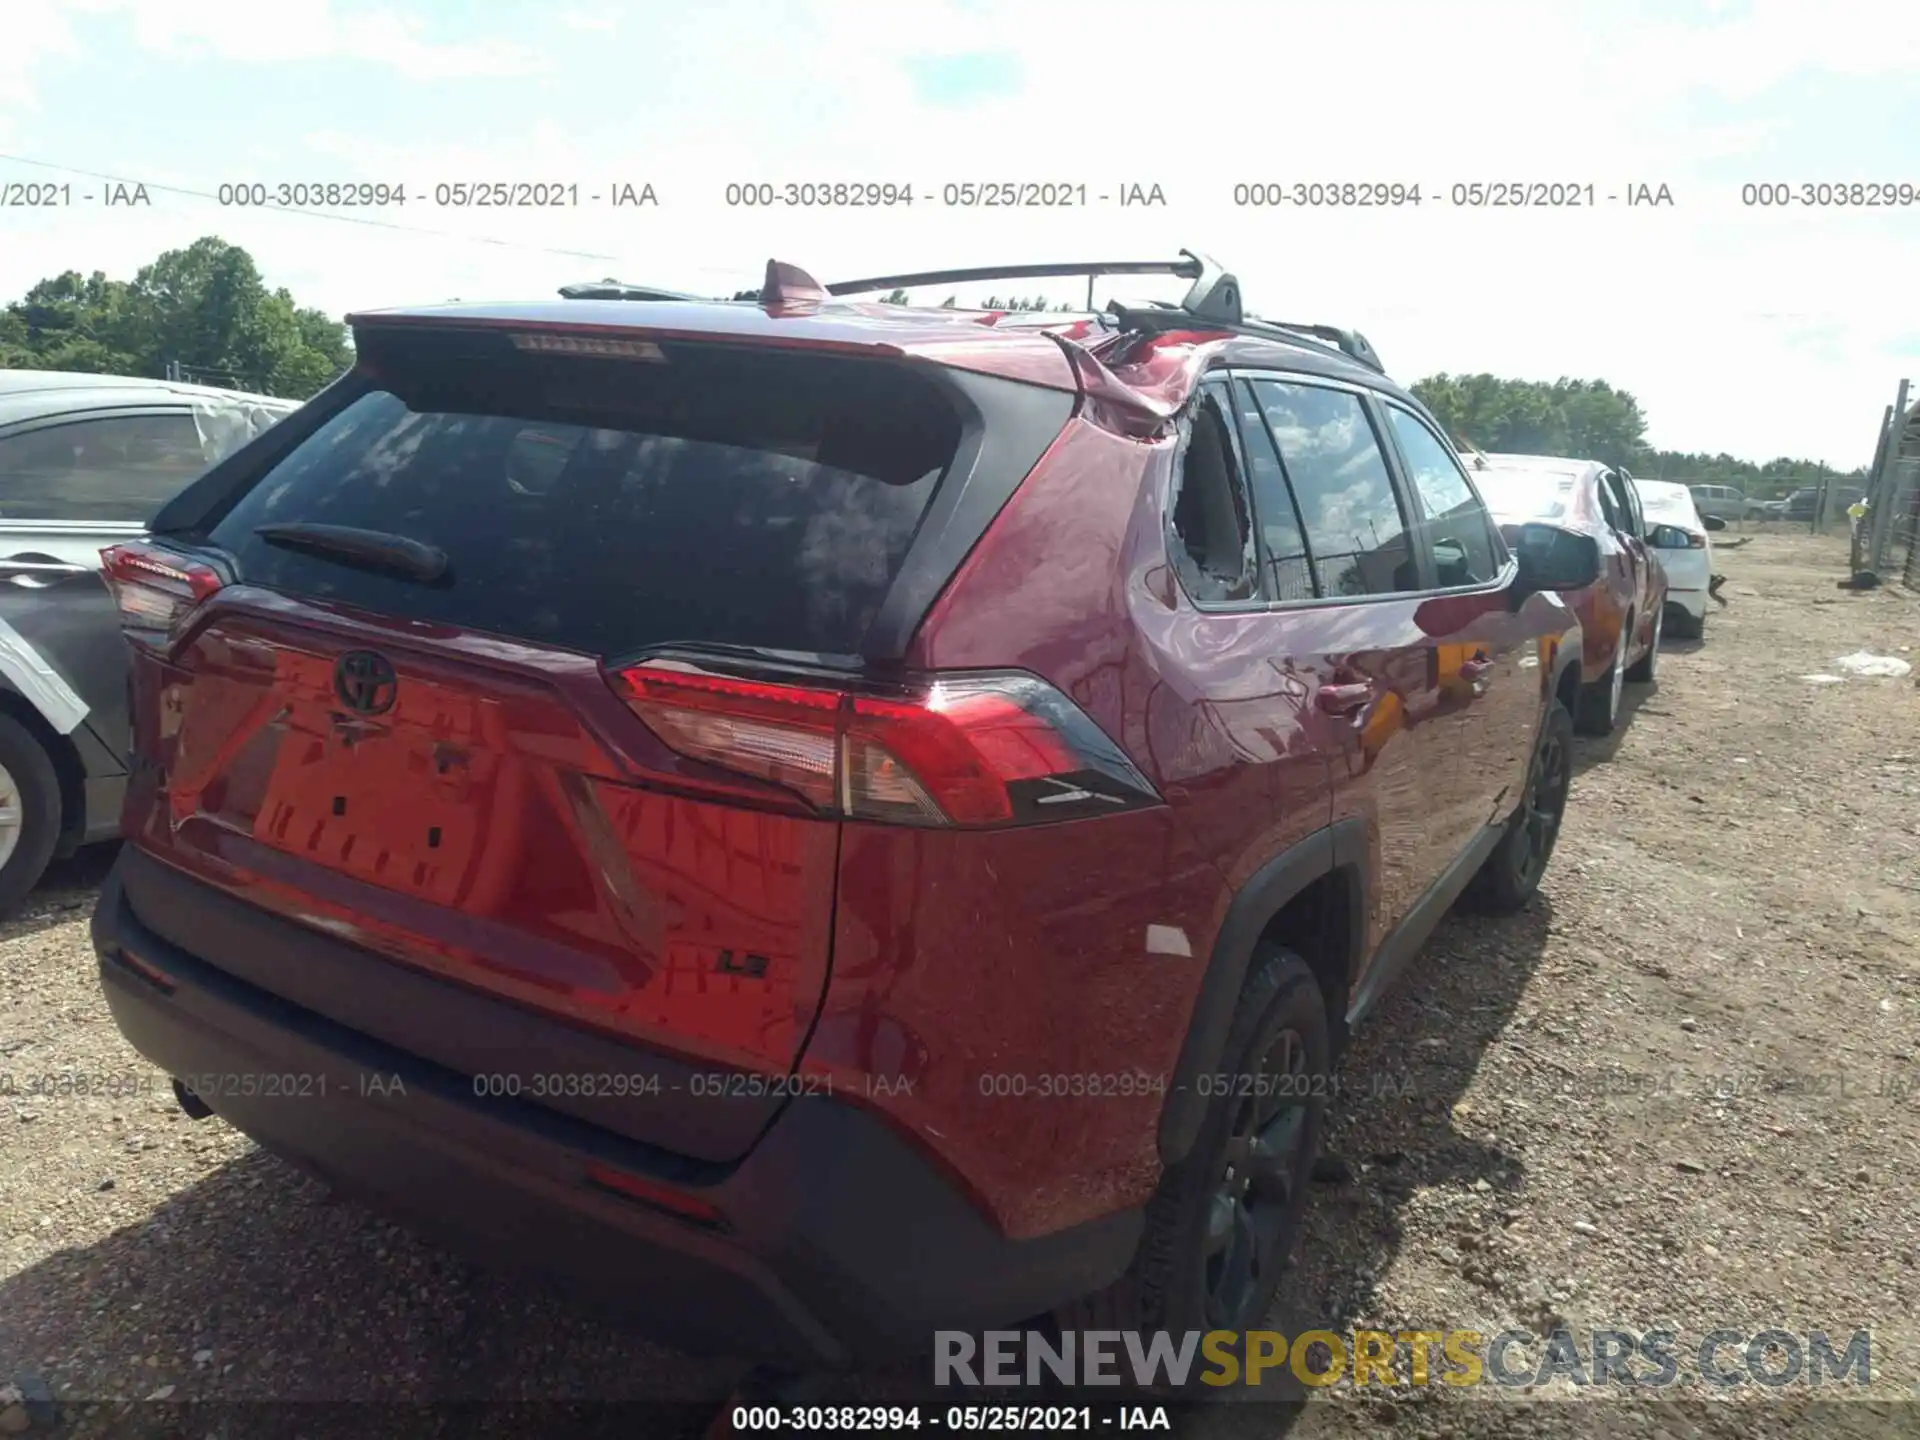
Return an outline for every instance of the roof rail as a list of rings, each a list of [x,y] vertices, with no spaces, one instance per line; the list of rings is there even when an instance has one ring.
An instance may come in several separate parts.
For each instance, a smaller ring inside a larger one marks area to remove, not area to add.
[[[1370,343],[1358,331],[1326,325],[1262,320],[1260,323],[1285,331],[1309,336],[1326,343],[1357,362],[1378,372],[1384,373],[1384,367]]]
[[[1188,328],[1197,321],[1238,334],[1279,340],[1331,353],[1338,353],[1382,375],[1386,373],[1374,349],[1357,332],[1326,326],[1283,323],[1246,315],[1236,322],[1212,319],[1180,307],[1156,304],[1146,307],[1124,306],[1115,301],[1108,310],[1124,328],[1148,331]]]
[[[609,299],[647,301],[707,301],[711,298],[646,286],[633,285],[609,279],[604,281],[583,282],[561,286],[558,293],[565,299]]]

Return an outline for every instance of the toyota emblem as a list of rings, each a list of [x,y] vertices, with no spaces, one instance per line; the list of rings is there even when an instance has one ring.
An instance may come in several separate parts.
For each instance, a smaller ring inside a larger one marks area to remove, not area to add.
[[[370,716],[384,713],[393,707],[397,694],[397,675],[391,663],[376,651],[356,650],[342,655],[335,666],[334,682],[336,693],[342,704],[357,714]]]

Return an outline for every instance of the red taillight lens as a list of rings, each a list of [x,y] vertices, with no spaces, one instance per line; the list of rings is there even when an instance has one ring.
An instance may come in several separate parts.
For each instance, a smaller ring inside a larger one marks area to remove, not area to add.
[[[111,546],[101,551],[105,577],[119,607],[122,629],[130,640],[153,647],[163,645],[181,621],[209,596],[222,587],[221,577],[209,567],[143,542]]]
[[[642,665],[620,672],[617,677],[629,705],[659,738],[679,753],[789,788],[823,809],[833,806],[836,794],[839,694]]]
[[[630,706],[658,737],[681,755],[782,786],[802,796],[820,811],[863,820],[933,826],[993,826],[1107,813],[1159,800],[1151,785],[1117,746],[1065,697],[1031,675],[944,676],[896,697],[739,678],[657,661],[622,670],[613,678]]]
[[[1700,549],[1706,548],[1707,544],[1706,536],[1702,533],[1688,532],[1688,542],[1689,548]]]

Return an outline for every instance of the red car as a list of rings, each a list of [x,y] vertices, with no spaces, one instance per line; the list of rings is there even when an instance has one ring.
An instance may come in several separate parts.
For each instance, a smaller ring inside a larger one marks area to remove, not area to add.
[[[1580,732],[1595,736],[1610,735],[1618,723],[1625,683],[1649,683],[1655,680],[1667,593],[1666,572],[1645,539],[1648,530],[1639,495],[1628,474],[1598,462],[1518,454],[1473,455],[1474,480],[1502,526],[1544,523],[1591,541],[1597,552],[1598,576],[1591,584],[1561,592],[1579,616],[1584,642],[1581,691],[1574,717]]]
[[[1192,257],[1138,268],[1192,278],[1187,303],[1060,321],[844,301],[784,266],[750,302],[597,298],[358,315],[354,371],[164,508],[147,539],[107,555],[133,658],[134,759],[122,853],[93,921],[107,1001],[132,1045],[175,1077],[180,1103],[481,1254],[563,1278],[684,1347],[817,1368],[931,1347],[934,1329],[980,1329],[1060,1310],[1085,1322],[1185,1329],[1246,1325],[1265,1312],[1293,1245],[1339,1045],[1458,897],[1499,913],[1527,904],[1552,853],[1567,795],[1579,629],[1554,591],[1583,577],[1543,529],[1510,552],[1435,422],[1353,336],[1246,317],[1232,277]],[[999,270],[850,282],[847,293],[983,278]]]

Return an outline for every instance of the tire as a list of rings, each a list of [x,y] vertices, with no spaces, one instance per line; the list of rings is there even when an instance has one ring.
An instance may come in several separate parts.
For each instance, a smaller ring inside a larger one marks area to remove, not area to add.
[[[59,781],[51,759],[37,738],[12,716],[0,715],[0,916],[11,914],[41,879],[56,847],[64,819]]]
[[[1651,684],[1657,679],[1658,655],[1664,626],[1665,606],[1656,613],[1647,649],[1641,660],[1633,665],[1626,673],[1625,681],[1636,684]]]
[[[1580,734],[1595,737],[1604,737],[1612,734],[1618,724],[1625,673],[1625,656],[1634,618],[1629,614],[1622,625],[1614,657],[1607,671],[1593,683],[1582,687],[1578,697],[1578,712],[1575,718],[1576,727]]]
[[[1172,1332],[1257,1328],[1271,1304],[1294,1248],[1325,1123],[1331,1043],[1326,1007],[1317,980],[1298,954],[1263,941],[1254,952],[1229,1032],[1219,1076],[1203,1080],[1213,1092],[1198,1136],[1187,1158],[1167,1171],[1148,1206],[1143,1237],[1129,1270],[1108,1289],[1062,1308],[1052,1319],[1061,1330],[1166,1330]],[[1254,1274],[1237,1306],[1225,1310],[1208,1289],[1216,1274],[1209,1244],[1209,1222],[1237,1208],[1226,1196],[1233,1149],[1244,1142],[1235,1133],[1257,1100],[1279,1113],[1267,1119],[1268,1135],[1280,1128],[1289,1142],[1285,1157],[1274,1160],[1276,1177],[1284,1170],[1284,1195],[1277,1178],[1263,1201],[1242,1175],[1237,1185],[1253,1203],[1268,1206],[1261,1229],[1271,1234],[1266,1270]],[[1285,1086],[1249,1084],[1244,1077],[1272,1075],[1264,1067],[1289,1033],[1295,1042]]]
[[[1524,908],[1533,899],[1550,860],[1564,816],[1570,782],[1574,724],[1564,705],[1555,700],[1549,707],[1538,735],[1521,803],[1507,823],[1506,834],[1475,876],[1464,897],[1472,910],[1488,915],[1510,915]]]
[[[1694,640],[1703,639],[1706,620],[1704,614],[1697,618],[1683,608],[1675,606],[1673,610],[1670,626],[1670,632],[1675,638]]]

